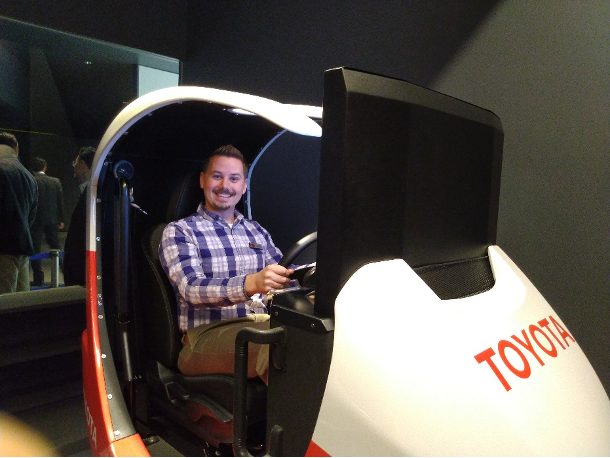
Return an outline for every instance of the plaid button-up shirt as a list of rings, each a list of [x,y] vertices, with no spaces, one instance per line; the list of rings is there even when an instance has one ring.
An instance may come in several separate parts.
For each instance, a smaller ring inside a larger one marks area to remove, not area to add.
[[[275,246],[268,232],[255,221],[245,219],[242,214],[236,211],[236,218],[232,227],[221,217],[206,210],[201,203],[196,212],[188,217],[168,224],[164,231],[159,249],[160,261],[175,291],[178,304],[178,319],[180,329],[184,332],[190,328],[220,320],[242,317],[252,313],[267,313],[266,306],[261,302],[252,300],[247,294],[245,288],[245,279],[247,275],[262,270],[266,265],[277,263],[283,255]]]

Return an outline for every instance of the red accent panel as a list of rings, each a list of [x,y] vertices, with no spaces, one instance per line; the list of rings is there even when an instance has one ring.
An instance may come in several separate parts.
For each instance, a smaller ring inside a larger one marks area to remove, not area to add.
[[[85,412],[90,444],[93,456],[150,456],[138,434],[116,441],[112,427],[104,376],[100,343],[98,302],[97,297],[96,252],[87,250],[86,255],[87,282],[86,313],[87,328],[82,335],[82,351]]]
[[[101,359],[97,303],[96,297],[97,293],[97,283],[87,277],[86,315],[87,328],[82,337],[82,350],[85,409],[90,443],[93,455],[98,456],[105,453],[114,439],[105,386],[105,381]],[[96,252],[86,251],[87,276],[95,275]]]
[[[332,456],[330,455],[314,442],[310,440],[310,444],[307,451],[305,455],[307,457],[328,457]]]

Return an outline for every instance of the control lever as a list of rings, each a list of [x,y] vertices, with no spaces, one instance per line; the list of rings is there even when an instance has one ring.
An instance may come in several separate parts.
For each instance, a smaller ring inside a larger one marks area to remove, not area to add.
[[[142,209],[139,205],[135,203],[133,195],[133,188],[130,188],[130,205],[134,208],[138,210],[143,213],[143,214],[148,215],[148,213]]]

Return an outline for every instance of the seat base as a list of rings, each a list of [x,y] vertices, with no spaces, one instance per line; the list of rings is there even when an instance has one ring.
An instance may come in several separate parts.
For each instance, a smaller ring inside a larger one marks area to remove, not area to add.
[[[146,378],[148,389],[148,403],[153,412],[161,414],[176,422],[215,447],[221,443],[233,443],[233,404],[234,378],[230,375],[217,374],[197,376],[187,376],[166,367],[157,361],[151,361]],[[247,404],[246,408],[249,425],[261,424],[264,432],[266,413],[267,387],[259,378],[248,380],[247,389]]]

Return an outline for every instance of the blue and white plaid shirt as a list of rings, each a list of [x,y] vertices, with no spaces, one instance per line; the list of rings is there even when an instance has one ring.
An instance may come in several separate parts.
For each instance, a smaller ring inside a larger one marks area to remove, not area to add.
[[[208,211],[200,203],[197,212],[183,219],[169,223],[164,230],[159,250],[161,264],[169,278],[177,297],[179,327],[184,333],[189,328],[216,321],[242,317],[252,313],[267,313],[266,306],[261,302],[252,300],[247,294],[245,288],[245,279],[248,274],[259,272],[267,265],[277,263],[283,255],[275,246],[268,232],[255,221],[244,218],[242,214],[236,211],[236,218],[232,227],[221,217]]]

